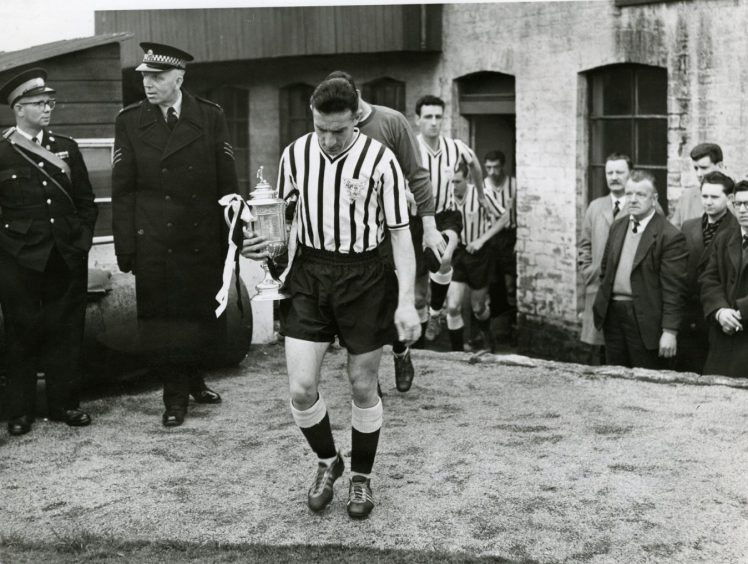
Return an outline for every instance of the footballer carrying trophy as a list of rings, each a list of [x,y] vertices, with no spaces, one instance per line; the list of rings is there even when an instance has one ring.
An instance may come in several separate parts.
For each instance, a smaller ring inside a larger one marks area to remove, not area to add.
[[[264,273],[264,278],[256,287],[257,293],[251,300],[256,301],[279,300],[290,297],[281,291],[282,283],[274,278],[269,271],[268,260],[278,257],[287,249],[287,235],[285,213],[286,202],[278,197],[277,193],[263,176],[263,167],[261,166],[257,172],[257,183],[247,202],[253,216],[252,229],[267,241],[267,250],[269,258],[260,263]]]

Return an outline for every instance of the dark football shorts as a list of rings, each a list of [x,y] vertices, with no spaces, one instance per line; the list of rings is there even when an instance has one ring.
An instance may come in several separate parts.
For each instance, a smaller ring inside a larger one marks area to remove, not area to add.
[[[453,273],[452,278],[453,281],[467,284],[470,288],[475,290],[488,287],[490,282],[491,272],[494,266],[493,250],[487,242],[477,253],[473,254],[468,253],[465,246],[461,244],[455,249],[452,260]]]
[[[435,214],[435,221],[437,229],[442,232],[448,230],[454,231],[459,238],[462,231],[463,223],[461,213],[457,210],[446,210]]]
[[[336,336],[350,354],[358,355],[373,351],[393,341],[395,336],[394,313],[397,304],[398,290],[396,275],[377,250],[354,254],[344,254],[302,247],[294,261],[286,283],[286,290],[291,297],[280,302],[281,334],[287,337],[314,342],[332,342]]]
[[[516,276],[516,255],[515,251],[516,237],[516,229],[504,229],[494,236],[489,243],[493,249],[493,253],[496,258],[495,264],[496,266],[496,273],[502,275],[509,275]]]

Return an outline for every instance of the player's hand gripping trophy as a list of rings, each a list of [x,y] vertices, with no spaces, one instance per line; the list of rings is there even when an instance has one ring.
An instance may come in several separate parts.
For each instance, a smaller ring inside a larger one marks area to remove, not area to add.
[[[260,262],[264,272],[264,279],[256,286],[257,294],[251,299],[256,301],[275,300],[283,299],[289,297],[281,291],[283,283],[273,278],[268,267],[268,261],[277,257],[284,253],[288,244],[288,236],[286,228],[285,211],[286,204],[284,200],[279,198],[277,193],[263,177],[263,167],[261,166],[257,172],[257,178],[258,182],[251,194],[247,203],[254,218],[251,224],[251,229],[266,240],[266,251],[269,258]]]

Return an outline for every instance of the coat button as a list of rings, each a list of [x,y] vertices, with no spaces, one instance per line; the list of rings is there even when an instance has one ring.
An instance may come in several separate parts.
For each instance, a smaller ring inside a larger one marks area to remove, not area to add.
[[[42,181],[42,185],[45,186],[47,186],[47,181]]]
[[[9,224],[5,224],[5,227],[6,229],[9,228]]]
[[[194,227],[198,227],[199,226],[199,222],[197,221],[196,220],[193,224]]]
[[[50,223],[52,223],[52,225],[55,221],[55,219],[54,218],[50,218]]]
[[[43,167],[44,166],[44,162],[39,162],[38,165],[39,167]]]
[[[173,226],[172,222],[167,222],[166,226],[169,228],[171,228]]]
[[[167,194],[166,196],[165,194],[165,200],[167,200],[167,201],[171,199],[171,196]]]
[[[160,171],[164,174],[167,174],[169,172],[168,168],[164,168]]]
[[[17,175],[15,174],[13,174],[11,178],[13,179],[17,179]]]
[[[52,201],[51,199],[47,199],[46,202],[49,205],[51,205]]]
[[[192,199],[196,199],[197,198],[197,194],[194,194],[194,192],[191,196]]]
[[[193,252],[196,254],[200,252],[200,249],[199,248],[195,248],[194,247]]]
[[[191,166],[188,166],[188,171],[192,171],[193,170],[193,166],[189,165]]]
[[[142,229],[138,229],[137,232],[138,235],[142,235],[144,234],[144,230],[141,228]]]
[[[167,248],[167,253],[172,254],[173,251],[170,247],[168,250]]]

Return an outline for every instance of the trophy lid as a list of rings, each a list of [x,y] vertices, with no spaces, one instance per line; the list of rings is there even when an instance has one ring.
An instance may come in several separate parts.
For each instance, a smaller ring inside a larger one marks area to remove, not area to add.
[[[264,166],[260,166],[256,174],[256,177],[258,181],[250,195],[252,199],[262,199],[275,198],[276,194],[274,188],[268,183],[263,174]]]

